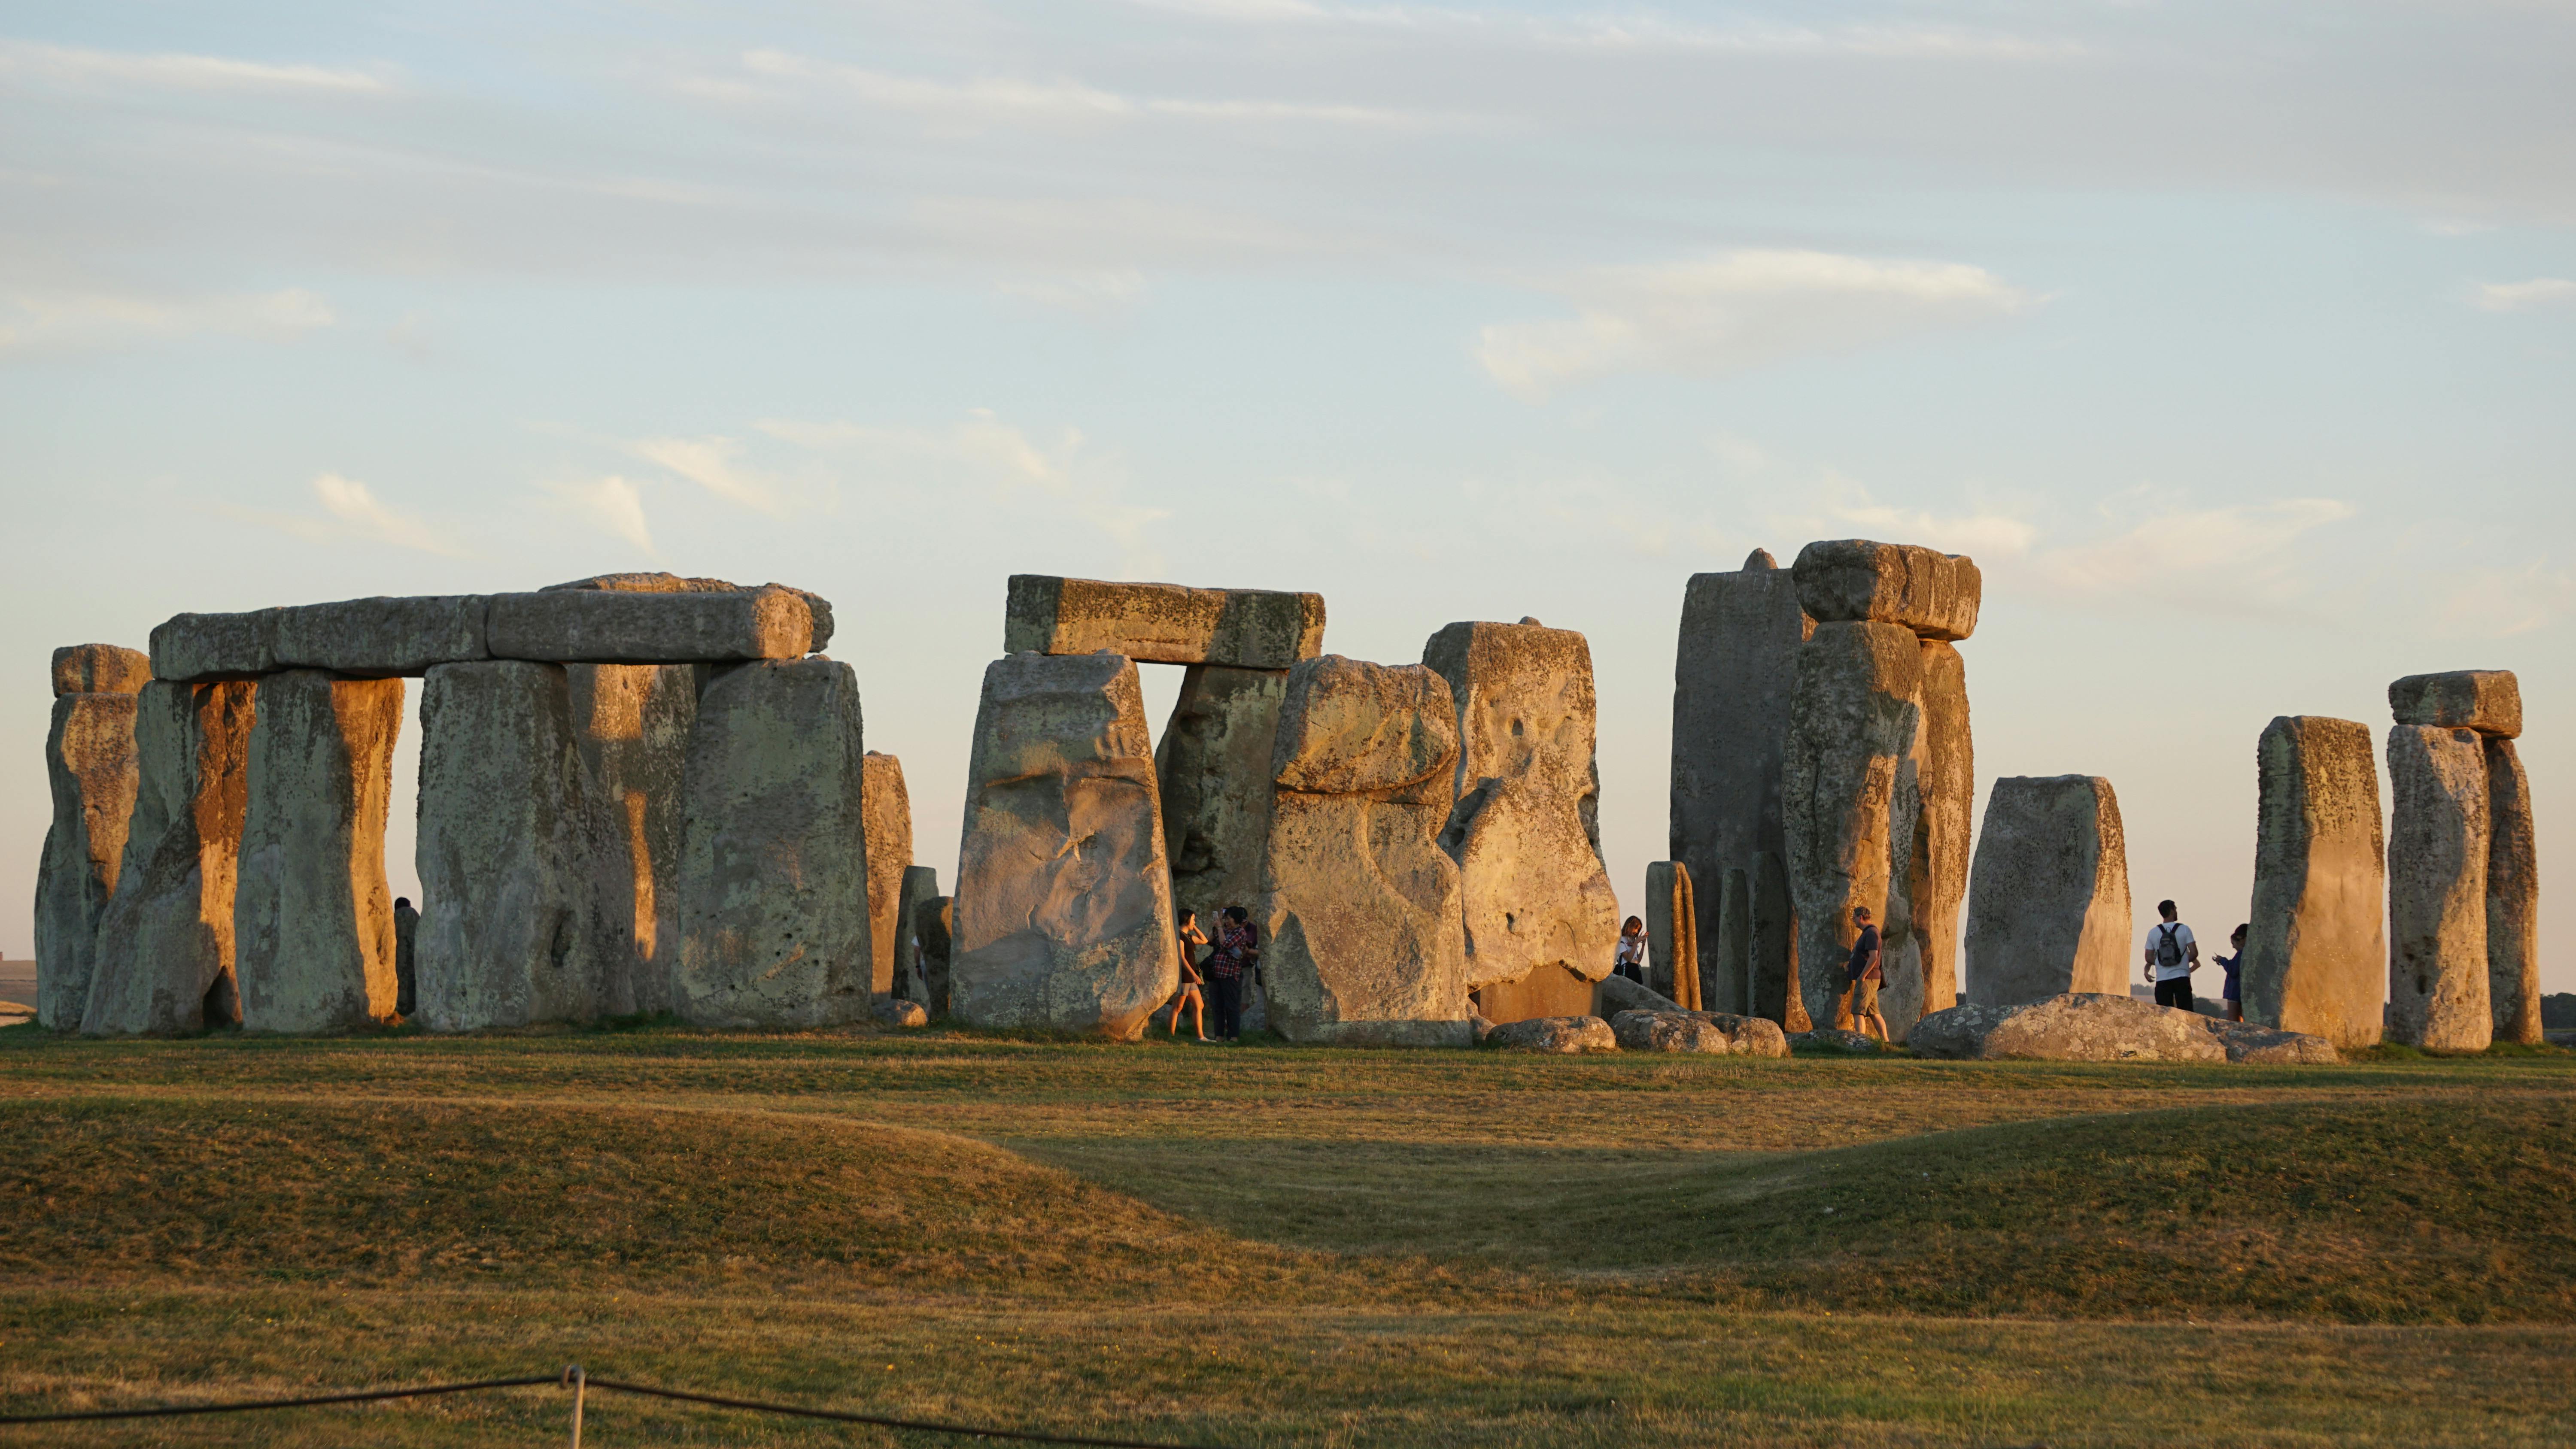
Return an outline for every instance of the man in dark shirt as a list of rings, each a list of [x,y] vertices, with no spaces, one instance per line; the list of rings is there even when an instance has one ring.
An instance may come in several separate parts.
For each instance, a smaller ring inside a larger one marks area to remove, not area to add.
[[[1854,907],[1852,918],[1859,931],[1847,965],[1847,976],[1851,989],[1851,1011],[1855,1029],[1866,1035],[1874,1022],[1876,1036],[1882,1043],[1888,1040],[1888,1026],[1878,1006],[1879,987],[1883,979],[1880,934],[1867,907]]]

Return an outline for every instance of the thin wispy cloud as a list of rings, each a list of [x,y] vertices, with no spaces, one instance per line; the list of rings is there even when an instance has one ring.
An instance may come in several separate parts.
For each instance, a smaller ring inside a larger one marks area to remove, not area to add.
[[[0,40],[0,77],[60,86],[179,90],[369,93],[391,89],[385,77],[367,70],[251,60],[169,51],[144,53]]]
[[[323,297],[301,288],[275,291],[176,298],[101,292],[17,292],[0,295],[0,359],[117,351],[206,333],[272,342],[286,341],[334,324],[335,315]]]
[[[608,475],[585,481],[560,481],[542,485],[558,510],[576,518],[593,529],[631,545],[649,556],[658,557],[637,485],[622,476]]]
[[[724,501],[777,518],[788,513],[787,489],[781,480],[739,462],[743,450],[740,441],[719,435],[697,438],[662,437],[639,440],[629,445],[630,452],[698,485]]]
[[[2068,596],[2099,598],[2147,591],[2188,601],[2275,602],[2305,590],[2309,581],[2307,534],[2357,515],[2353,504],[2332,498],[2304,497],[2216,507],[2166,506],[2139,515],[2124,509],[2104,509],[2104,516],[2127,524],[2116,534],[2090,542],[2042,550],[2033,560],[2039,580]]]
[[[417,515],[401,511],[380,500],[366,483],[330,471],[317,475],[309,486],[321,516],[219,505],[213,510],[223,516],[272,528],[314,544],[372,543],[447,556],[461,556],[464,552],[443,533]]]
[[[2551,277],[2542,277],[2514,283],[2482,285],[2473,297],[2473,304],[2480,310],[2498,313],[2520,312],[2547,307],[2576,305],[2576,280]]]

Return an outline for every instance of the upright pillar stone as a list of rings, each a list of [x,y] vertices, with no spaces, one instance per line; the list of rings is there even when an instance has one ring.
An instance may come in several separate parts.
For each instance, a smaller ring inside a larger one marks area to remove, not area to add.
[[[817,656],[746,663],[714,672],[700,699],[684,770],[685,816],[675,1008],[685,1021],[704,1026],[797,1030],[844,1024],[868,1015],[873,964],[868,915],[861,706],[855,676],[847,664]]]
[[[619,944],[602,984],[600,1011],[613,1015],[656,1014],[675,1010],[674,975],[679,939],[679,876],[684,844],[684,769],[705,669],[691,664],[573,664],[563,665],[570,698],[574,742],[612,828],[595,863],[600,920]]]
[[[1076,1031],[1130,1041],[1141,1034],[1148,1015],[1177,989],[1178,967],[1163,822],[1136,666],[1125,656],[1106,653],[1058,656],[1022,652],[988,665],[978,714],[956,890],[950,980],[954,1015],[971,1025]]]
[[[2126,995],[2131,966],[2131,902],[2122,825],[2116,798],[2107,779],[2073,776],[2000,778],[1994,783],[1975,856],[1966,937],[1968,1005],[2008,1007],[2070,992]]]
[[[248,791],[235,910],[236,960],[245,1030],[306,1034],[358,1027],[394,1014],[398,996],[391,897],[384,870],[384,834],[389,802],[392,757],[404,710],[404,685],[399,678],[360,680],[298,668],[262,678],[248,752]]]
[[[1921,644],[1923,669],[1921,685],[1923,758],[1919,780],[1920,815],[1909,899],[1912,933],[1920,957],[1921,1013],[1928,1014],[1958,1005],[1960,912],[1968,891],[1975,803],[1974,754],[1964,658],[1951,642],[1926,638]]]
[[[912,819],[899,758],[871,750],[863,759],[863,809],[868,846],[868,898],[872,956],[871,993],[890,994],[896,989],[899,953],[907,936],[900,913],[905,881],[912,864]]]
[[[1921,652],[1913,632],[1898,623],[1822,622],[1801,652],[1782,784],[1789,884],[1799,923],[1800,994],[1811,1021],[1834,1022],[1846,989],[1841,969],[1857,931],[1851,919],[1853,908],[1866,906],[1885,932],[1891,879],[1893,839],[1901,772],[1915,749],[1920,725]]]
[[[2484,745],[2475,729],[2401,723],[2391,728],[2387,748],[2394,811],[2388,856],[2390,932],[2388,1036],[2399,1043],[2436,1050],[2479,1051],[2493,1041],[2487,932],[2487,881],[2491,823]]]
[[[1697,914],[1694,899],[1694,883],[1685,862],[1651,862],[1647,868],[1645,920],[1649,941],[1648,986],[1686,1010],[1700,1011],[1709,992],[1703,989],[1703,956],[1696,939]]]
[[[1708,1009],[1740,1015],[1756,1015],[1752,963],[1752,908],[1750,873],[1741,867],[1726,871],[1717,919],[1719,939],[1713,952],[1703,949],[1703,992]]]
[[[590,1020],[607,1008],[612,978],[625,973],[632,953],[632,883],[602,869],[602,861],[623,856],[627,824],[583,759],[581,731],[567,668],[554,664],[505,660],[434,665],[424,684],[416,859],[424,897],[415,936],[415,995],[421,1022],[433,1031],[454,1031]]]
[[[249,680],[198,684],[153,682],[136,697],[135,734],[138,787],[117,890],[100,924],[96,975],[77,1023],[86,1034],[186,1032],[241,1022],[234,939],[238,865],[248,801],[248,763],[259,687]]]
[[[81,1026],[93,978],[99,926],[118,888],[138,786],[135,692],[149,682],[148,660],[140,652],[102,644],[56,649],[51,670],[54,696],[45,757],[53,814],[40,857],[34,917],[38,1022],[55,1031],[70,1031]]]
[[[1390,667],[1329,655],[1295,665],[1288,682],[1272,769],[1278,792],[1264,866],[1264,961],[1270,1026],[1291,1041],[1464,1046],[1472,1037],[1458,865],[1439,843],[1454,800],[1458,718],[1447,681],[1427,666]]]
[[[919,955],[926,1010],[934,1020],[954,1013],[952,957],[955,916],[953,896],[935,895],[919,902],[911,913],[913,935]]]
[[[1800,986],[1800,932],[1785,859],[1779,852],[1757,852],[1749,878],[1751,893],[1750,954],[1753,1013],[1782,1024],[1785,1031],[1808,1031],[1812,1025]]]
[[[2240,984],[2246,1021],[2319,1036],[2346,1050],[2375,1046],[2381,1040],[2387,952],[2384,933],[2385,849],[2371,730],[2361,723],[2323,717],[2277,717],[2265,728],[2258,746],[2258,820],[2253,897]]]
[[[895,993],[929,1008],[931,1004],[926,967],[917,920],[922,904],[939,897],[937,874],[933,867],[912,865],[903,870],[892,928],[896,946],[894,969]],[[873,937],[875,925],[872,912],[871,928]]]
[[[2512,738],[2490,735],[2484,742],[2490,809],[2490,846],[2486,885],[2490,1003],[2496,1039],[2526,1044],[2543,1042],[2537,945],[2538,884],[2535,834],[2529,781]]]
[[[1271,766],[1288,671],[1193,663],[1189,668],[1155,754],[1175,910],[1190,909],[1212,936],[1216,914],[1228,906],[1255,907],[1261,890],[1260,866],[1269,831],[1275,794]]]

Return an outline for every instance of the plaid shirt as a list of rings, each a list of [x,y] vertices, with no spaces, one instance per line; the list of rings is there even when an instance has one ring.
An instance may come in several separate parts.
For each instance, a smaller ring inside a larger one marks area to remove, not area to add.
[[[1253,934],[1249,926],[1229,923],[1220,929],[1217,951],[1207,960],[1206,969],[1209,976],[1226,979],[1237,979],[1244,973],[1253,944]]]

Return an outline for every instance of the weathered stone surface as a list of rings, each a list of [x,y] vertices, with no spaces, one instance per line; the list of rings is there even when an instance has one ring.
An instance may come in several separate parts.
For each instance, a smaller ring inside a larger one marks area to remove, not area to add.
[[[1751,906],[1749,935],[1750,989],[1753,994],[1751,1014],[1778,1021],[1790,1032],[1806,1030],[1810,1023],[1800,986],[1798,921],[1790,892],[1785,858],[1776,852],[1757,852],[1749,877]]]
[[[906,936],[899,913],[905,877],[912,865],[912,820],[899,758],[872,751],[863,760],[863,813],[868,845],[868,893],[872,955],[872,992],[881,996],[895,990],[898,955]]]
[[[1004,651],[1072,655],[1106,651],[1144,662],[1221,665],[1277,671],[1319,654],[1326,619],[1323,598],[1311,593],[1194,588],[1168,584],[1115,582],[1036,575],[1012,575],[1007,586]]]
[[[1960,913],[1968,890],[1975,805],[1974,754],[1964,660],[1957,648],[1943,640],[1921,642],[1922,674],[1918,795],[1920,806],[1908,891],[1910,924],[1920,986],[1920,1006],[1907,1017],[1947,1009],[1958,1002]]]
[[[2393,1041],[2434,1050],[2479,1051],[2491,1044],[2493,1031],[2486,931],[2491,818],[2483,743],[2474,730],[2400,724],[2390,728],[2387,745],[2393,812],[2388,854],[2390,940],[2387,1035]]]
[[[1967,999],[1976,1006],[1998,1009],[2060,996],[2123,993],[2130,973],[2132,916],[2124,833],[2115,795],[2107,779],[2071,776],[2000,778],[1992,789],[1975,857],[1966,936]]]
[[[1676,658],[1670,778],[1669,851],[1704,889],[1696,898],[1698,940],[1705,951],[1719,940],[1721,891],[1710,887],[1731,870],[1751,871],[1757,852],[1785,853],[1781,784],[1800,647],[1814,627],[1798,603],[1794,576],[1757,548],[1739,571],[1695,574],[1686,587]]]
[[[1175,910],[1193,910],[1204,925],[1228,905],[1254,909],[1261,893],[1261,862],[1270,827],[1275,789],[1272,770],[1280,713],[1286,694],[1287,672],[1195,664],[1189,668],[1155,753]]]
[[[1784,1040],[1789,1049],[1834,1052],[1846,1054],[1876,1054],[1884,1050],[1883,1044],[1876,1038],[1860,1032],[1838,1027],[1821,1027],[1785,1033]]]
[[[2533,1044],[2543,1041],[2537,935],[2539,892],[2530,784],[2511,738],[2489,737],[2483,745],[2488,780],[2490,831],[2486,888],[2490,1007],[2496,1040]]]
[[[914,1028],[926,1026],[929,1020],[928,1013],[919,1003],[891,996],[876,998],[872,1003],[872,1014],[880,1024],[895,1028]]]
[[[486,660],[485,596],[374,597],[283,608],[276,611],[275,654],[280,668],[316,668],[354,677],[418,676],[437,664]]]
[[[418,1012],[418,939],[419,913],[405,898],[397,897],[393,911],[395,930],[395,962],[397,989],[396,1011],[406,1021],[416,1019]]]
[[[2258,815],[2254,886],[2240,986],[2247,1021],[2315,1035],[2347,1049],[2375,1045],[2381,1038],[2386,975],[2384,840],[2372,736],[2365,724],[2324,717],[2277,717],[2265,728],[2258,746]]]
[[[1651,862],[1647,868],[1645,918],[1649,939],[1648,984],[1693,1012],[1702,1009],[1704,996],[1702,955],[1696,940],[1697,915],[1693,881],[1686,864],[1674,861]]]
[[[914,938],[919,955],[926,1008],[933,1017],[946,1017],[954,1012],[951,965],[954,918],[954,898],[942,895],[923,900],[911,915]]]
[[[546,587],[539,592],[596,591],[639,593],[738,593],[758,590],[715,578],[677,576],[666,572],[630,572],[597,575]],[[834,618],[829,601],[809,591],[774,583],[761,587],[785,589],[806,601],[813,627],[807,651],[822,651],[834,634]]]
[[[869,1010],[872,968],[863,805],[862,717],[856,679],[848,664],[818,658],[755,662],[716,672],[700,697],[684,769],[684,835],[674,1009],[694,1025],[802,1030],[859,1020]]]
[[[1163,827],[1136,665],[1124,656],[1014,653],[987,666],[976,726],[956,896],[950,980],[954,1015],[973,1026],[1051,1028],[1135,1040],[1151,1011],[1177,989],[1178,965]]]
[[[235,968],[235,906],[257,688],[249,680],[202,684],[154,682],[136,696],[134,733],[138,786],[116,892],[100,922],[96,971],[85,1007],[72,1015],[85,1033],[181,1032],[237,1023],[241,1015]]]
[[[576,748],[612,826],[593,866],[600,919],[616,947],[601,986],[600,1011],[614,1016],[675,1010],[674,974],[680,936],[680,870],[684,849],[685,767],[704,667],[686,664],[652,665],[574,664],[564,666]]]
[[[106,644],[93,643],[54,649],[49,669],[53,694],[57,697],[78,694],[135,694],[152,679],[149,656],[142,651]]]
[[[892,928],[896,946],[895,968],[896,994],[930,1007],[932,1002],[917,918],[924,903],[940,898],[936,869],[928,866],[912,865],[903,870]],[[872,912],[872,936],[876,926]],[[945,986],[943,961],[942,982]]]
[[[1484,1036],[1484,1043],[1498,1049],[1560,1054],[1615,1051],[1619,1044],[1609,1024],[1599,1017],[1586,1015],[1532,1018],[1496,1025]]]
[[[2522,708],[2517,676],[2509,670],[2470,670],[2408,676],[2392,682],[2387,692],[2395,723],[2451,729],[2463,728],[2510,739],[2522,732]]]
[[[460,1031],[590,1019],[604,1011],[611,977],[626,965],[629,949],[625,900],[602,901],[602,887],[621,885],[599,866],[622,842],[624,822],[583,760],[572,690],[565,666],[522,661],[486,661],[433,666],[424,684],[416,860],[425,906],[415,942],[418,1018],[432,1031]]]
[[[1875,915],[1881,926],[1882,980],[1877,1003],[1891,1042],[1902,1042],[1912,1022],[1923,1014],[1925,934],[1916,921],[1915,895],[1930,892],[1928,821],[1925,782],[1930,773],[1930,746],[1925,713],[1915,710],[1913,735],[1897,763],[1890,793],[1887,825],[1888,879],[1885,909]],[[1837,1024],[1861,1025],[1853,1016],[1849,991],[1838,1002]]]
[[[353,680],[314,670],[292,670],[261,679],[248,756],[247,793],[235,904],[236,968],[245,1030],[304,1034],[358,1027],[393,1015],[397,999],[391,895],[385,875],[384,834],[390,797],[392,755],[405,710],[405,686],[399,679]]]
[[[1623,1011],[1670,1012],[1685,1010],[1679,1003],[1646,986],[1622,976],[1613,975],[1605,978],[1592,989],[1601,1010],[1596,1014],[1607,1015]]]
[[[1437,841],[1453,801],[1457,719],[1447,683],[1427,666],[1388,667],[1329,655],[1300,663],[1290,673],[1273,760],[1277,797],[1264,863],[1261,921],[1269,1027],[1292,1041],[1464,1044],[1471,1036],[1458,867]]]
[[[567,589],[490,595],[487,623],[488,646],[492,657],[551,662],[647,663],[794,660],[807,653],[815,631],[812,609],[805,595],[779,586],[731,592],[640,592],[598,589]]]
[[[1716,913],[1718,938],[1713,948],[1704,946],[1701,952],[1704,1005],[1708,1008],[1746,1015],[1755,1014],[1752,972],[1752,912],[1750,875],[1745,869],[1737,868],[1725,872],[1719,908]]]
[[[1487,984],[1472,991],[1469,998],[1476,1011],[1494,1021],[1505,1022],[1541,1016],[1575,1016],[1600,1013],[1599,997],[1602,983],[1584,978],[1562,967],[1543,967],[1511,982]]]
[[[2306,1064],[2311,1065],[2334,1065],[2343,1059],[2335,1046],[2322,1036],[2218,1019],[2210,1024],[2229,1062],[2262,1065]]]
[[[2206,1017],[2130,997],[2124,993],[2059,993],[2039,1000],[2004,1004],[1970,1004],[1927,1016],[1916,1023],[1908,1044],[1917,1056],[1986,1060],[2014,1058],[2080,1061],[2224,1062],[2228,1053]],[[1971,986],[1975,983],[1974,948],[1971,944]]]
[[[1788,882],[1798,921],[1801,996],[1810,1021],[1833,1024],[1846,987],[1842,971],[1857,930],[1850,919],[1854,907],[1867,906],[1884,933],[1888,921],[1894,829],[1902,816],[1910,843],[1913,809],[1900,809],[1900,798],[1910,800],[1920,725],[1921,650],[1913,634],[1895,623],[1821,623],[1800,653],[1783,787]]]
[[[150,638],[150,665],[153,678],[177,682],[194,682],[255,676],[277,671],[276,636],[281,611],[273,608],[240,613],[182,613],[153,628]]]
[[[1790,1053],[1786,1035],[1775,1022],[1733,1014],[1693,1011],[1655,1011],[1621,1010],[1608,1019],[1618,1045],[1626,1050],[1784,1057]]]
[[[79,1028],[89,999],[100,925],[118,888],[138,789],[135,694],[113,692],[58,694],[53,703],[45,753],[53,816],[40,854],[33,926],[37,974],[36,1017],[47,1028],[65,1032]]]
[[[1793,566],[1800,603],[1806,613],[1817,621],[1866,621],[1898,624],[1927,639],[1964,640],[1974,633],[1981,601],[1981,574],[1972,559],[1923,547],[1858,540],[1814,541],[1803,548]]]

